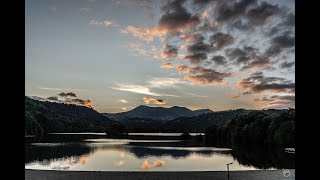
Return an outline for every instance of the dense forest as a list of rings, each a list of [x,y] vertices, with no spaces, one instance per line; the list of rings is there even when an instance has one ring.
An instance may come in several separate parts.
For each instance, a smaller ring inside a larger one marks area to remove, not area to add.
[[[35,100],[25,97],[25,135],[40,135],[44,133],[71,132],[106,132],[106,128],[111,126],[116,127],[123,126],[121,123],[111,120],[101,114],[90,108],[83,106],[72,105],[72,104],[57,103],[45,101],[39,101]]]
[[[248,144],[268,143],[272,143],[282,145],[295,146],[295,109],[289,109],[283,113],[279,116],[277,116],[259,111],[252,112],[238,116],[222,126],[212,125],[206,129],[206,134],[207,140],[216,143],[222,143],[231,145]]]
[[[214,125],[221,126],[229,122],[233,119],[240,115],[247,114],[251,112],[262,112],[268,115],[273,115],[278,116],[286,110],[278,110],[274,109],[264,110],[258,111],[260,110],[254,110],[237,109],[233,110],[221,111],[201,114],[196,116],[188,117],[184,117],[186,116],[176,118],[172,120],[167,120],[157,119],[156,117],[152,118],[124,118],[116,120],[128,127],[129,132],[204,132],[209,126]]]

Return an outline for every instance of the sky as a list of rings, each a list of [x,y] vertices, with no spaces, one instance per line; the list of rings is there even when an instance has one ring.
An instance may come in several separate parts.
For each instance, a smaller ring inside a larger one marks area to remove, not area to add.
[[[112,113],[128,111],[140,105],[163,107],[182,106],[192,109],[209,109],[216,111],[243,108],[248,109],[295,108],[295,2],[291,0],[269,0],[265,1],[253,0],[162,0],[27,0],[25,8],[25,95],[45,100],[83,105],[93,108],[99,112]]]

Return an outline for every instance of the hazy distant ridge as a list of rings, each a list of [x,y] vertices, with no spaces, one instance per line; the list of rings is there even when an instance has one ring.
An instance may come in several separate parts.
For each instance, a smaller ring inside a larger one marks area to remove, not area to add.
[[[148,118],[160,120],[171,120],[175,118],[182,117],[190,117],[195,116],[206,113],[212,113],[213,111],[208,109],[204,109],[198,110],[193,111],[189,109],[184,107],[174,106],[170,108],[158,107],[152,107],[141,105],[129,111],[121,113],[117,113],[113,114],[109,113],[102,113],[106,116],[112,119],[134,118]]]

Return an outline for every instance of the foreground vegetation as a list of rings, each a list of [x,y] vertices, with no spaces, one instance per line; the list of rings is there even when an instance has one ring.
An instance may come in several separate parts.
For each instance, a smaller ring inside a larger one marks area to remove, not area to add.
[[[107,128],[112,126],[118,128],[120,127],[125,128],[121,123],[111,120],[92,109],[87,107],[68,104],[49,102],[44,102],[35,100],[25,97],[25,135],[31,135],[40,136],[44,133],[72,132],[105,132]]]
[[[223,143],[231,145],[248,144],[271,143],[280,144],[278,145],[295,146],[295,109],[290,109],[285,112],[279,116],[268,115],[268,114],[259,111],[257,112],[252,112],[248,114],[241,115],[235,118],[230,122],[222,126],[213,125],[207,128],[206,133],[207,140],[216,143]]]

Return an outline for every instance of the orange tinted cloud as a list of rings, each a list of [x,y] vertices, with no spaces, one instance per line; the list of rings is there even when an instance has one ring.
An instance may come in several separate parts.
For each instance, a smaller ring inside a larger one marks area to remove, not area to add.
[[[148,97],[144,97],[143,99],[146,104],[151,104],[149,103],[156,104],[166,104],[166,102],[165,101],[161,99],[157,99]]]
[[[165,44],[162,49],[161,57],[165,59],[172,58],[174,58],[178,56],[178,49],[177,47],[166,44]]]
[[[151,27],[133,26],[127,26],[125,30],[122,30],[123,34],[130,34],[134,37],[139,38],[137,39],[143,40],[147,42],[151,42],[154,41],[154,37],[158,37],[160,38],[166,34],[166,31],[164,30],[159,30],[159,29],[155,27]]]
[[[65,102],[67,102],[73,104],[85,106],[93,109],[94,108],[91,101],[89,100],[75,99],[66,98]]]
[[[174,64],[170,63],[165,63],[161,65],[161,68],[165,68],[168,69],[173,68],[176,66]]]
[[[190,73],[191,69],[189,66],[183,65],[179,65],[177,68],[177,69],[179,73],[179,74]]]
[[[194,75],[190,75],[185,77],[185,79],[191,82],[201,85],[222,85],[227,83],[224,80],[224,78],[230,77],[234,76],[234,73],[230,72],[229,73],[221,72],[216,71],[211,69],[207,69],[200,66],[191,67],[183,65],[181,65],[177,67],[177,69],[180,74],[189,73],[196,74]]]

